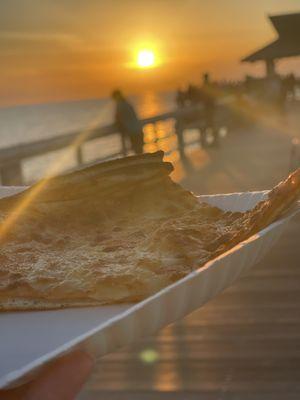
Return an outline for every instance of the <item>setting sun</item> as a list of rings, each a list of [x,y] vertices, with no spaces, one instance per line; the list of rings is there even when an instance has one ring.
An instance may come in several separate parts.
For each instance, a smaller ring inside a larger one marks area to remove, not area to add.
[[[140,50],[137,55],[137,65],[141,68],[146,68],[153,67],[155,64],[155,56],[153,51],[152,50],[144,49],[145,50]]]

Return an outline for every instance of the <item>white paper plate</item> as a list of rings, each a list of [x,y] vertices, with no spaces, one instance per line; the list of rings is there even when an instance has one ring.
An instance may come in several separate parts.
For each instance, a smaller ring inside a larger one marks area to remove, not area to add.
[[[193,272],[184,278],[143,301],[136,304],[94,307],[51,311],[19,312],[0,313],[0,388],[16,386],[30,379],[38,370],[43,365],[79,345],[84,347],[95,356],[101,356],[118,348],[133,342],[143,336],[152,334],[172,322],[183,317],[201,306],[235,281],[238,277],[261,259],[280,235],[290,216],[274,223],[270,226],[198,270]],[[252,192],[210,196],[202,196],[199,198],[226,210],[239,211],[244,211],[251,208],[265,196],[267,192]],[[23,188],[0,188],[0,197],[6,196],[21,190]]]

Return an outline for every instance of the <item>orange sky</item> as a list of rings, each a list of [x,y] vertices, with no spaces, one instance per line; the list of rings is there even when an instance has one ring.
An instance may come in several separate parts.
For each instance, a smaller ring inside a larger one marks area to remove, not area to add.
[[[203,71],[211,71],[214,79],[240,79],[247,73],[255,73],[263,71],[261,66],[239,64],[239,59],[274,38],[275,34],[266,17],[267,15],[297,11],[294,0],[255,0],[251,2],[232,0],[112,0],[108,1],[92,0],[0,0],[0,105],[7,105],[21,103],[35,103],[71,99],[91,98],[105,96],[115,87],[119,87],[128,92],[138,92],[146,90],[168,90],[190,81],[199,82]],[[146,70],[139,70],[128,66],[135,58],[135,49],[145,43],[153,45],[161,62],[157,68]],[[281,69],[287,72],[300,66],[298,60],[282,61]]]

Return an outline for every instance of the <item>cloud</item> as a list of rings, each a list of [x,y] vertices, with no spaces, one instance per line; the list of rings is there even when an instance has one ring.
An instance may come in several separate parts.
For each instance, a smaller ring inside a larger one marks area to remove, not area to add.
[[[11,31],[0,31],[0,40],[7,41],[30,42],[57,42],[61,43],[62,42],[71,46],[75,45],[82,44],[82,39],[76,36],[71,34],[61,33],[51,33],[53,32],[45,33],[33,32]]]

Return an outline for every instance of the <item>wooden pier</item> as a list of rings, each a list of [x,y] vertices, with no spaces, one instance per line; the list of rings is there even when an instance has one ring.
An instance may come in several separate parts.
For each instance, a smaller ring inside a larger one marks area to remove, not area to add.
[[[1,184],[5,186],[25,184],[23,170],[22,165],[24,161],[53,152],[61,150],[70,150],[74,152],[76,159],[77,167],[88,164],[83,149],[85,144],[94,140],[118,134],[119,138],[119,149],[114,153],[104,156],[99,155],[95,162],[127,155],[129,150],[123,137],[119,133],[115,124],[105,126],[95,126],[87,127],[80,131],[76,131],[42,140],[17,145],[7,148],[0,148],[0,172]],[[180,151],[185,145],[182,133],[183,125],[176,123],[192,115],[195,120],[186,128],[193,128],[200,129],[203,125],[202,106],[194,106],[175,110],[140,120],[142,128],[145,130],[149,125],[155,130],[159,124],[169,121],[173,121],[173,131],[168,134],[180,139],[177,142],[177,147]],[[217,120],[224,118],[224,106],[221,101],[217,108],[216,113],[221,116]],[[158,142],[166,139],[166,135],[161,138],[157,137],[153,140]],[[160,148],[159,145],[156,149]]]
[[[291,223],[285,234],[269,254],[244,277],[196,312],[180,321],[165,328],[154,337],[142,339],[133,346],[122,349],[98,360],[94,373],[78,400],[220,400],[298,400],[300,396],[300,249],[299,245],[300,229],[300,219],[298,215]],[[292,115],[288,115],[286,124],[256,126],[229,136],[220,150],[196,148],[188,153],[190,166],[181,183],[187,188],[199,194],[268,189],[285,176],[291,167],[291,133],[300,141],[299,103]],[[6,161],[0,165],[6,166],[15,159],[21,161],[35,152],[24,149],[10,150],[10,158],[6,149],[2,154]],[[78,132],[50,141],[53,150],[70,146],[78,136]],[[91,138],[115,132],[111,126],[90,132]],[[35,145],[39,155],[48,152],[50,147],[41,142]],[[169,113],[149,121],[153,123],[162,120],[175,119],[174,113]],[[298,142],[294,142],[293,151],[295,155]],[[77,161],[84,164],[84,157]]]
[[[2,185],[22,185],[24,182],[22,172],[22,161],[51,152],[63,149],[73,149],[76,153],[77,165],[81,166],[85,164],[82,147],[86,142],[101,138],[107,137],[111,135],[119,133],[115,124],[105,126],[86,128],[85,130],[72,132],[60,136],[28,143],[17,145],[7,148],[0,149],[0,173]],[[183,112],[176,110],[146,118],[140,121],[143,128],[147,125],[154,125],[160,122],[170,120],[176,120]],[[127,154],[128,149],[120,134],[120,147],[118,152],[110,154],[108,158],[113,158]],[[103,161],[100,155],[98,161]]]
[[[99,360],[94,375],[79,400],[111,399],[115,400],[298,400],[300,396],[300,281],[300,251],[299,247],[300,225],[300,218],[296,218],[291,224],[287,232],[269,255],[245,277],[208,304],[188,317],[166,328],[155,337],[141,340],[136,346],[116,352]]]
[[[22,172],[22,161],[37,156],[63,149],[73,149],[76,153],[78,166],[84,165],[85,161],[83,156],[82,147],[84,143],[98,138],[102,138],[113,134],[118,133],[116,126],[112,124],[107,126],[87,128],[83,131],[78,131],[72,132],[56,137],[51,138],[0,149],[0,173],[2,185],[22,185],[24,182]],[[148,124],[154,124],[160,121],[164,121],[168,119],[174,119],[176,116],[176,112],[169,112],[149,118],[141,120],[142,127]],[[109,156],[112,158],[128,153],[120,134],[120,151]]]
[[[80,400],[110,399],[117,400],[298,400],[300,396],[300,251],[299,243],[300,231],[300,218],[298,215],[290,224],[286,232],[269,254],[244,277],[196,312],[161,331],[155,337],[142,339],[134,346],[128,347],[99,359],[93,375],[80,396]],[[258,126],[229,136],[220,150],[196,148],[188,154],[192,166],[205,157],[205,161],[187,174],[181,184],[199,194],[268,189],[289,173],[291,141],[286,131],[287,127],[300,136],[299,104],[287,117],[288,126]]]

